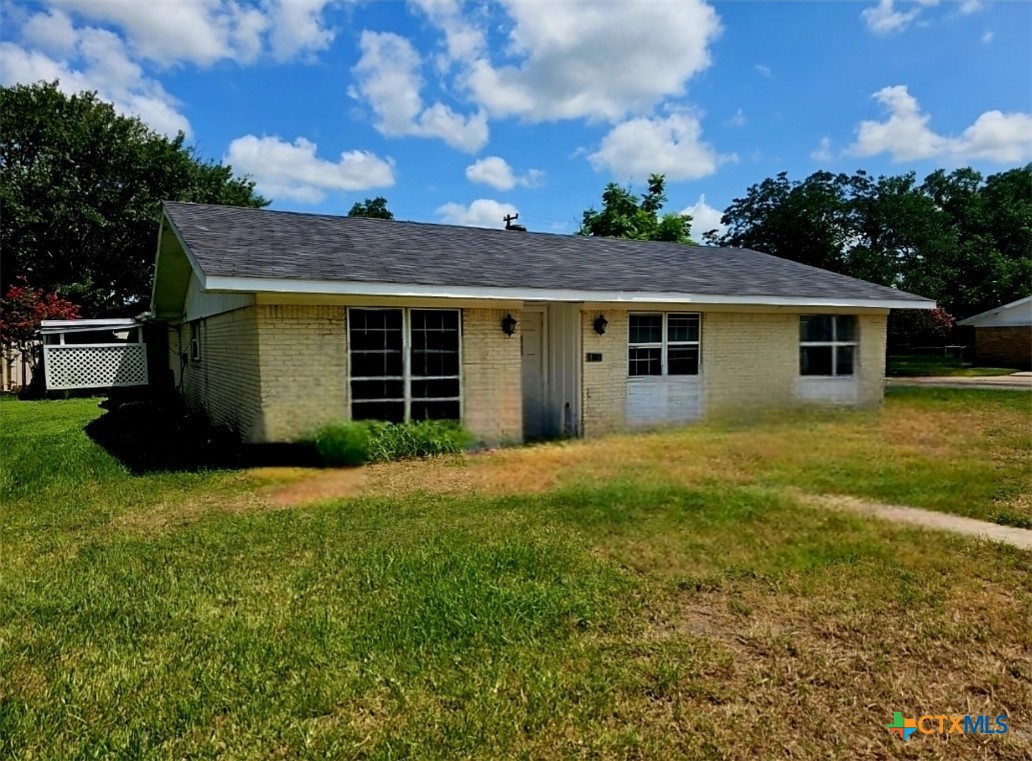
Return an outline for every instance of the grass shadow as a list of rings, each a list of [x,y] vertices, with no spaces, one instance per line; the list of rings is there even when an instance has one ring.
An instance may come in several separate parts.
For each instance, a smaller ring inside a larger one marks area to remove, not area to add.
[[[311,445],[297,443],[244,444],[229,426],[212,426],[204,415],[187,411],[176,403],[153,400],[123,402],[110,399],[100,405],[106,409],[105,414],[87,424],[83,432],[134,474],[141,475],[153,472],[190,472],[202,470],[221,470],[263,466],[284,466],[317,467],[321,461]]]

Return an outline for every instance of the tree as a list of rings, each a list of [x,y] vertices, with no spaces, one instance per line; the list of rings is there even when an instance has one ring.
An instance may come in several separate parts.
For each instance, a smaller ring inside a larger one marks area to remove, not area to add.
[[[91,92],[68,96],[59,91],[56,82],[0,88],[0,202],[4,207],[0,226],[0,292],[5,292],[20,276],[32,287],[59,294],[81,305],[84,316],[132,314],[144,307],[149,296],[162,199],[259,207],[268,202],[254,192],[254,182],[234,176],[230,167],[201,160],[182,134],[170,139],[151,130],[137,118],[122,116]]]
[[[38,353],[35,349],[39,343],[38,334],[43,319],[76,319],[79,315],[78,305],[53,293],[47,293],[30,287],[22,279],[7,289],[6,293],[0,300],[0,346],[7,350],[13,347],[24,357],[28,359],[31,367],[35,370],[38,365]]]
[[[348,213],[348,217],[364,217],[390,220],[394,219],[394,215],[387,207],[387,200],[383,197],[367,198],[362,202],[356,202]]]
[[[949,314],[965,317],[1027,295],[1032,281],[1032,164],[985,178],[971,168],[933,172],[919,185],[913,172],[875,179],[861,170],[851,176],[818,172],[800,182],[790,181],[784,172],[749,188],[744,197],[734,199],[722,218],[729,231],[718,241],[725,245],[744,246],[886,285],[891,285],[935,299]]]
[[[664,175],[654,174],[649,177],[648,192],[640,198],[628,188],[623,188],[614,183],[608,183],[602,195],[602,211],[591,208],[583,213],[583,219],[579,234],[585,236],[614,237],[638,240],[665,241],[693,244],[690,235],[691,215],[668,213],[659,218],[659,212],[666,200],[664,188],[665,180]]]
[[[847,194],[849,177],[819,171],[802,182],[791,182],[783,172],[747,189],[745,197],[734,199],[721,219],[728,230],[719,240],[722,245],[750,248],[784,258],[835,271],[844,269],[844,246],[849,234]]]

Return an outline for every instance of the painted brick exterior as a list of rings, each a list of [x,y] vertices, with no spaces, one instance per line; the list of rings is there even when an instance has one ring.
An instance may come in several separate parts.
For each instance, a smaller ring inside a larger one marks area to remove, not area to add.
[[[859,385],[858,392],[858,405],[866,407],[879,406],[884,399],[887,328],[887,313],[883,314],[861,314],[858,318],[858,326],[860,341],[857,372]]]
[[[209,317],[201,321],[201,360],[196,362],[190,359],[190,327],[186,322],[178,327],[178,332],[172,331],[169,337],[170,362],[185,402],[192,409],[205,409],[212,424],[232,426],[246,441],[259,441],[265,438],[261,401],[261,378],[259,362],[257,310],[251,307]]]
[[[323,424],[350,419],[347,370],[346,310],[345,306],[285,305],[256,305],[213,316],[203,320],[201,361],[181,360],[189,351],[189,326],[184,323],[171,331],[169,360],[187,405],[206,409],[212,423],[232,425],[245,441],[291,441]],[[703,312],[701,339],[702,414],[793,404],[798,400],[798,313],[778,312]],[[496,443],[521,441],[523,437],[520,334],[506,337],[499,326],[507,311],[520,321],[520,312],[504,309],[462,309],[462,383],[464,423],[481,442]],[[626,429],[628,310],[604,309],[609,325],[601,337],[592,328],[598,310],[584,310],[580,314],[581,350],[581,430],[586,437]],[[858,404],[877,405],[883,397],[886,315],[875,313],[859,316],[860,343],[856,381]],[[602,354],[601,362],[585,362],[588,353]]]
[[[798,314],[762,313],[707,312],[702,316],[700,373],[703,381],[703,414],[719,414],[744,409],[783,406],[793,402],[799,361],[799,318]]]
[[[581,311],[582,358],[582,386],[581,393],[582,431],[585,436],[595,436],[623,429],[625,425],[625,415],[627,388],[627,367],[629,322],[627,310],[608,310],[603,311],[608,321],[606,333],[600,336],[594,329],[593,322],[600,312],[588,310]],[[587,362],[583,359],[589,353],[602,353],[602,362]]]
[[[522,314],[509,310],[477,309],[464,309],[462,315],[462,361],[463,423],[478,439],[491,444],[523,441],[520,335],[506,336],[501,329],[501,323],[506,314],[510,313],[519,321]]]
[[[998,327],[975,327],[975,351],[977,361],[986,365],[997,364],[1006,367],[1013,367],[1026,369],[1032,367],[1032,326],[1002,326]]]
[[[291,441],[310,433],[322,425],[349,419],[346,326],[346,309],[342,306],[263,305],[257,307],[259,347],[261,372],[261,406],[264,412],[265,438],[270,441]]]
[[[233,426],[245,442],[293,441],[324,424],[350,419],[347,371],[346,308],[342,306],[286,305],[260,305],[205,318],[202,330],[202,358],[198,363],[188,360],[182,370],[181,394],[189,408],[206,410],[213,423]],[[482,441],[496,443],[522,440],[521,364],[519,335],[506,337],[499,326],[507,310],[464,309],[463,314],[463,423]],[[170,335],[170,366],[179,378],[182,352],[189,354],[189,325],[185,323]]]
[[[703,416],[740,410],[793,405],[799,402],[796,389],[799,376],[799,314],[780,312],[704,312],[702,316],[700,372],[703,386]],[[592,329],[596,311],[582,311],[583,353],[601,352],[603,362],[582,364],[582,402],[584,435],[594,436],[626,428],[628,311],[605,309],[609,323],[606,334],[600,337]],[[866,406],[879,404],[883,398],[886,327],[886,314],[863,314],[858,317],[860,343],[856,379],[858,404]]]

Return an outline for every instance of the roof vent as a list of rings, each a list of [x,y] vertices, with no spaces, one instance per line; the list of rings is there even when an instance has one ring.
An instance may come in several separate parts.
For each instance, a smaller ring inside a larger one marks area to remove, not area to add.
[[[526,232],[526,227],[522,225],[511,224],[514,220],[518,219],[519,215],[518,213],[514,215],[507,215],[503,218],[506,224],[505,229],[520,232]]]

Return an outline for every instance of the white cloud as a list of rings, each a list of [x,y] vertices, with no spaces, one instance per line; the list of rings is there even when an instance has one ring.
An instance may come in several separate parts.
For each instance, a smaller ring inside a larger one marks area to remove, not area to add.
[[[501,3],[512,22],[505,57],[516,62],[496,65],[474,40],[468,44],[462,81],[475,101],[483,106],[492,117],[520,117],[532,122],[579,118],[617,120],[630,113],[643,113],[663,99],[683,95],[687,81],[710,65],[709,47],[721,30],[715,10],[700,0],[684,0],[674,3],[637,3],[587,2],[542,4],[505,0]]]
[[[756,64],[755,67],[756,71],[762,76],[768,78],[772,77],[772,72],[771,68],[765,65],[761,64]]]
[[[867,156],[888,152],[894,162],[933,158],[953,158],[959,160],[983,160],[1003,163],[1025,161],[1032,156],[1032,115],[1025,113],[1006,114],[997,110],[985,112],[957,138],[937,134],[929,126],[930,117],[922,111],[916,99],[910,95],[905,85],[884,88],[873,95],[888,111],[889,117],[884,121],[862,121],[856,129],[856,141],[846,150],[850,155]]]
[[[37,13],[30,17],[23,26],[21,32],[21,37],[24,44],[58,55],[65,55],[74,54],[79,40],[78,33],[68,15],[59,10],[54,10],[49,13]]]
[[[740,106],[734,115],[729,120],[729,125],[737,127],[741,127],[745,125],[747,121],[746,117],[742,108]]]
[[[260,34],[266,25],[258,21],[265,18],[261,10],[242,6],[235,2],[221,2],[217,0],[196,0],[192,2],[126,2],[122,0],[50,0],[51,4],[62,7],[85,19],[118,26],[124,33],[129,47],[139,56],[164,65],[185,61],[201,65],[209,65],[224,58],[247,62],[256,58],[261,49]]]
[[[289,199],[312,204],[321,202],[329,191],[351,191],[390,186],[394,184],[393,162],[389,159],[384,160],[369,152],[357,150],[343,152],[337,163],[316,157],[317,145],[301,137],[290,143],[275,137],[257,137],[253,135],[246,135],[232,141],[224,160],[232,165],[236,173],[251,175],[256,181],[258,190],[276,199]]]
[[[516,175],[512,168],[503,158],[495,156],[489,156],[475,162],[466,168],[465,173],[468,180],[475,183],[485,184],[503,191],[519,186],[531,188],[540,186],[544,178],[544,172],[536,169],[529,170],[523,175]]]
[[[411,136],[441,139],[455,148],[469,152],[479,150],[487,142],[489,135],[486,115],[482,111],[468,116],[461,115],[439,102],[425,108],[420,93],[423,81],[419,71],[422,65],[420,57],[409,41],[395,34],[363,31],[360,41],[362,56],[353,70],[358,80],[356,94],[368,102],[376,117],[375,128],[386,136]]]
[[[596,171],[606,169],[620,178],[643,179],[652,173],[663,173],[671,181],[698,178],[712,174],[720,163],[730,160],[737,160],[737,156],[719,156],[708,143],[701,142],[701,125],[696,117],[684,113],[675,113],[665,117],[631,119],[617,125],[604,137],[598,151],[589,155],[588,160]]]
[[[956,141],[952,141],[954,153],[958,158],[987,160],[999,163],[1013,163],[1026,161],[1032,158],[1032,115],[1025,113],[1004,114],[998,109],[981,114],[972,126],[968,127]]]
[[[462,3],[458,0],[411,0],[412,4],[422,10],[429,20],[440,28],[445,34],[445,54],[441,59],[440,69],[447,70],[452,62],[460,60],[467,60],[482,52],[486,45],[484,31],[462,15]]]
[[[464,226],[491,228],[504,228],[504,217],[508,215],[515,215],[519,212],[513,204],[503,203],[489,199],[477,199],[467,206],[457,203],[447,203],[438,208],[435,213],[446,223]]]
[[[287,60],[299,54],[307,54],[327,48],[334,40],[335,31],[323,23],[324,10],[335,0],[281,0],[273,5],[270,22],[270,45],[273,56],[278,60]]]
[[[253,62],[260,56],[266,44],[272,56],[281,61],[325,49],[334,39],[336,32],[325,23],[326,9],[342,0],[266,0],[252,4],[238,0],[199,0],[160,2],[140,0],[49,0],[49,4],[58,6],[86,20],[117,26],[124,34],[128,45],[137,56],[165,66],[183,62],[206,66],[225,59],[245,63]]]
[[[715,230],[718,235],[723,234],[728,228],[720,222],[723,212],[709,205],[706,201],[705,194],[701,194],[696,203],[684,208],[681,213],[691,215],[692,219],[691,230],[692,237],[701,243],[704,233]]]
[[[962,14],[967,15],[974,13],[980,10],[984,7],[982,0],[962,0],[959,10]]]
[[[984,44],[988,44],[993,40],[994,36],[994,32],[990,31],[987,31],[982,35],[981,40]]]
[[[819,162],[827,162],[832,159],[831,140],[827,135],[821,138],[818,148],[810,153],[810,158]]]
[[[860,13],[861,17],[873,33],[883,35],[903,31],[914,21],[921,12],[921,8],[916,7],[903,13],[895,8],[894,0],[880,0],[876,6],[868,7]]]
[[[179,131],[189,133],[190,126],[176,99],[167,93],[159,82],[144,75],[142,68],[130,58],[120,37],[107,30],[91,27],[73,28],[61,13],[33,15],[26,23],[28,38],[58,56],[10,42],[0,42],[0,82],[7,85],[59,80],[61,90],[68,94],[76,94],[85,90],[96,91],[101,99],[112,103],[119,113],[137,116],[157,131],[171,135]]]

